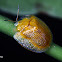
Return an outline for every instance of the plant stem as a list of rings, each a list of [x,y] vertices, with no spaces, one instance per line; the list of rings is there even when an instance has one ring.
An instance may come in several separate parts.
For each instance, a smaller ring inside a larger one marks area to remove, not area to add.
[[[2,32],[12,37],[13,37],[13,36],[16,31],[16,27],[14,26],[14,22],[10,21],[3,21],[5,20],[9,20],[9,19],[0,15],[0,32]]]
[[[8,21],[4,21],[6,18],[7,20],[7,18],[0,15],[0,32],[2,32],[12,37],[14,36],[12,35],[14,35],[16,31],[16,27],[14,26],[14,22]],[[52,44],[51,46],[45,53],[53,57],[54,58],[58,59],[58,60],[62,61],[62,47],[59,46],[53,43]]]
[[[60,60],[61,62],[62,60],[62,47],[61,47],[56,44],[52,43],[51,47],[45,52],[47,54],[55,58],[56,59]]]

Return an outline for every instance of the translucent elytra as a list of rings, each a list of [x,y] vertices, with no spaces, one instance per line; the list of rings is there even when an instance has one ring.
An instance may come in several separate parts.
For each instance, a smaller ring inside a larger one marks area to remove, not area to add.
[[[50,30],[46,24],[41,20],[38,18],[34,16],[30,16],[29,18],[25,17],[27,18],[24,18],[21,20],[17,22],[15,23],[17,24],[15,24],[17,28],[17,32],[15,33],[14,38],[18,43],[27,49],[34,52],[40,53],[45,51],[49,48],[52,41],[52,35]]]

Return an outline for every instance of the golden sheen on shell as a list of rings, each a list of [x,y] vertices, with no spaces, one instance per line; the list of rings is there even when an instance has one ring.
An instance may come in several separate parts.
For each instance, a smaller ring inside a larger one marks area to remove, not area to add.
[[[14,39],[21,45],[27,49],[33,52],[40,53],[46,51],[50,46],[52,39],[52,35],[50,30],[46,24],[41,20],[38,18],[34,16],[29,16],[31,17],[26,17],[21,20],[17,22],[16,23],[15,25],[17,29],[17,31],[14,36]]]

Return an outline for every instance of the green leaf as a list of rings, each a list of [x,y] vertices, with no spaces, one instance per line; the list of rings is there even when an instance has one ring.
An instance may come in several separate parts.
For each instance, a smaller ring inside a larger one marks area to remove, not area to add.
[[[41,8],[42,12],[44,12],[52,16],[62,18],[62,0],[39,0],[39,3],[43,6]]]
[[[62,18],[62,0],[0,0],[0,9],[3,11],[13,14],[17,14],[18,6],[19,4],[20,12],[19,10],[19,15],[25,15],[36,14],[40,11],[48,14],[52,16]],[[36,5],[37,3],[41,5],[41,6],[38,7],[40,8],[36,8]]]
[[[36,0],[31,1],[33,0],[0,0],[0,9],[6,12],[14,14],[17,14],[18,6],[19,4],[19,15],[28,15],[26,14],[30,15],[28,14],[33,14],[37,13],[37,9],[36,11],[35,6]]]

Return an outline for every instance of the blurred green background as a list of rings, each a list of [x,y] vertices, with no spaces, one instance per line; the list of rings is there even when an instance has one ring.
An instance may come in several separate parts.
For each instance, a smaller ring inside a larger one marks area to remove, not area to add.
[[[42,12],[54,17],[62,18],[62,0],[0,0],[0,11],[1,11],[12,14],[17,14],[18,4],[19,6],[19,10],[20,8],[19,15],[25,15],[36,14],[40,12],[42,13]]]

